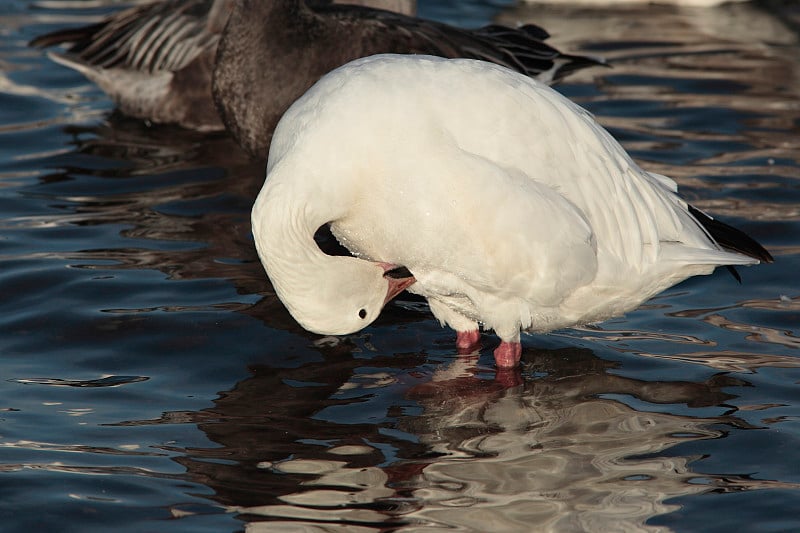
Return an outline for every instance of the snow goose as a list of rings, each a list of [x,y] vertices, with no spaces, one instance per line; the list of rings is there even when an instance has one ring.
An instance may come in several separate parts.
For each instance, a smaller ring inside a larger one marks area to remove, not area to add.
[[[641,169],[591,115],[544,84],[497,65],[475,60],[393,55],[380,55],[352,62],[324,77],[289,109],[276,128],[269,155],[266,180],[252,210],[252,227],[258,254],[279,297],[302,327],[319,334],[348,334],[371,324],[387,301],[404,288],[426,298],[435,317],[457,331],[457,343],[462,349],[478,342],[478,325],[494,330],[502,341],[494,353],[497,367],[515,367],[521,355],[520,331],[538,333],[599,321],[628,312],[657,293],[693,275],[710,274],[717,265],[747,265],[773,260],[766,250],[742,232],[713,219],[680,200],[673,180]],[[324,224],[355,257],[333,257],[320,252],[312,236]]]
[[[56,62],[80,72],[95,83],[112,98],[124,114],[158,123],[174,123],[186,128],[201,131],[216,131],[224,128],[212,99],[211,84],[218,42],[227,22],[235,0],[164,0],[138,5],[111,15],[99,23],[83,27],[60,30],[39,36],[31,41],[31,46],[42,47],[70,44],[65,53],[53,53],[49,56]],[[308,0],[309,5],[316,7],[335,2],[361,5],[393,10],[409,15],[416,13],[416,0]]]

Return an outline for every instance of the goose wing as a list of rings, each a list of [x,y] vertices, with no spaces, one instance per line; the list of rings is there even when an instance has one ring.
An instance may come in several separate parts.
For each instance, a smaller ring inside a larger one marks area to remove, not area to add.
[[[214,51],[231,9],[233,0],[171,0],[136,6],[119,12],[96,24],[79,28],[57,31],[40,36],[31,41],[30,46],[45,47],[68,44],[67,55],[88,65],[98,68],[124,68],[149,73],[180,70],[202,54]]]
[[[545,82],[553,82],[578,69],[607,64],[600,59],[563,53],[545,42],[549,35],[544,29],[530,23],[516,28],[497,25],[490,25],[475,29],[463,29],[438,22],[411,17],[383,10],[352,6],[329,5],[315,8],[319,14],[330,18],[330,24],[339,26],[340,31],[349,35],[360,35],[365,52],[372,53],[385,52],[432,55],[449,58],[459,57],[482,60],[498,64]],[[352,31],[356,25],[359,31]]]

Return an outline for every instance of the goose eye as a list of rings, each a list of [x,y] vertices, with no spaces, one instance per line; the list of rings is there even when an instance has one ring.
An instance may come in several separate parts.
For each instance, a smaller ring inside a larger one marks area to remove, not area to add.
[[[362,319],[366,318],[367,314],[367,311],[363,308],[358,311],[358,316]]]

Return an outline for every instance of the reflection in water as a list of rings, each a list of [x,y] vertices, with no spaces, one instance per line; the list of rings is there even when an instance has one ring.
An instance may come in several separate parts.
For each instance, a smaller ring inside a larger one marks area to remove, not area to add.
[[[647,519],[675,509],[667,499],[710,491],[764,488],[771,482],[749,480],[736,472],[712,475],[694,473],[691,466],[700,456],[682,454],[676,447],[692,441],[725,438],[725,426],[746,429],[752,427],[730,414],[709,417],[669,414],[654,406],[672,404],[672,411],[719,406],[730,412],[733,395],[723,390],[748,384],[720,374],[705,382],[648,382],[613,375],[615,365],[597,358],[587,350],[573,349],[528,351],[525,355],[525,374],[516,371],[490,379],[471,356],[462,356],[428,376],[407,369],[421,368],[425,357],[416,354],[360,359],[353,356],[353,346],[342,343],[321,352],[325,360],[289,369],[251,368],[253,375],[216,399],[214,407],[200,412],[167,413],[159,420],[128,422],[124,425],[194,423],[220,447],[188,449],[175,460],[187,468],[189,478],[213,488],[215,500],[250,523],[247,531],[272,531],[279,526],[295,531],[379,531],[391,526],[398,531],[418,531],[447,527],[468,531],[523,531],[535,524],[536,530],[631,531],[648,529]],[[633,409],[623,398],[653,409]]]
[[[307,363],[291,368],[251,367],[252,377],[238,383],[234,389],[220,395],[213,408],[198,412],[167,413],[159,420],[125,422],[121,425],[195,423],[219,447],[185,450],[186,455],[175,459],[186,468],[191,478],[211,487],[218,502],[232,509],[242,508],[242,513],[251,514],[250,507],[286,505],[284,498],[291,500],[300,487],[313,485],[313,475],[326,475],[342,484],[351,475],[359,491],[376,490],[381,494],[367,502],[382,508],[377,499],[386,495],[384,484],[387,474],[377,472],[376,467],[386,461],[379,447],[395,445],[394,440],[382,434],[383,425],[366,421],[338,422],[319,416],[327,408],[358,410],[363,397],[342,398],[338,395],[365,364],[365,360],[353,356],[353,345],[339,343],[333,346],[321,348],[322,362]],[[369,359],[369,364],[394,369],[413,368],[425,362],[420,355],[411,354]],[[412,444],[407,447],[412,456],[422,455],[424,448]],[[283,516],[277,510],[272,516]],[[304,510],[301,505],[294,513]]]
[[[252,246],[249,223],[249,209],[253,198],[263,181],[263,164],[250,161],[228,137],[203,136],[167,127],[153,128],[115,114],[107,122],[94,127],[67,127],[76,147],[75,151],[52,157],[48,165],[59,170],[41,177],[38,184],[25,187],[26,195],[45,201],[49,208],[40,213],[4,218],[2,229],[23,232],[27,230],[42,243],[39,249],[48,251],[22,256],[31,259],[64,259],[73,267],[106,271],[157,269],[173,280],[228,278],[247,295],[266,289],[267,283]],[[90,239],[65,250],[62,245],[50,250],[58,240],[49,235],[74,227],[95,228],[102,236],[104,225],[123,238],[109,246],[110,239],[100,240],[95,247]],[[106,309],[110,312],[138,311],[134,309]]]
[[[243,312],[263,319],[270,327],[312,337],[297,325],[274,294],[255,252],[250,232],[249,211],[264,178],[264,163],[251,160],[225,135],[202,135],[167,126],[151,127],[116,113],[99,126],[66,128],[76,147],[75,151],[53,157],[51,165],[60,170],[40,177],[40,183],[29,188],[29,193],[45,200],[51,208],[46,213],[6,218],[0,222],[0,229],[33,230],[42,242],[54,242],[47,232],[72,227],[119,227],[121,239],[112,247],[104,246],[92,247],[83,241],[78,249],[24,255],[27,259],[63,259],[73,268],[108,271],[153,269],[165,273],[169,280],[224,279],[230,281],[241,295],[262,295],[258,303],[216,302],[212,308]],[[151,312],[156,310],[183,311],[199,308],[165,303],[154,307],[106,307],[103,312],[118,314]],[[421,313],[390,304],[378,323],[418,320]],[[329,231],[318,234],[321,248],[334,252],[337,246]]]
[[[682,403],[695,406],[721,404],[732,396],[722,392],[726,379],[700,384],[684,382],[648,383],[607,374],[611,367],[584,351],[534,352],[532,367],[549,376],[475,398],[470,392],[477,384],[475,379],[462,378],[438,384],[432,394],[420,400],[427,412],[418,420],[421,439],[444,456],[424,469],[414,494],[427,501],[424,507],[411,515],[416,521],[442,523],[455,527],[488,531],[521,531],[533,524],[545,531],[617,531],[638,529],[650,518],[675,508],[664,503],[667,498],[705,491],[709,487],[691,482],[695,476],[688,465],[698,457],[672,456],[664,451],[686,441],[723,437],[723,432],[709,428],[713,423],[737,424],[734,418],[707,419],[652,412],[641,412],[607,396],[629,396],[648,403]],[[569,368],[562,367],[563,360],[574,360]]]

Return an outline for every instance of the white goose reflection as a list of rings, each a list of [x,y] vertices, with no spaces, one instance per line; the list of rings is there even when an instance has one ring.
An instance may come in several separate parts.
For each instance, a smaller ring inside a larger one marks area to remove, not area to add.
[[[421,508],[405,517],[416,522],[402,531],[418,531],[423,524],[437,524],[470,531],[525,531],[532,527],[542,531],[620,531],[657,530],[644,525],[649,518],[677,508],[664,502],[670,498],[706,491],[708,486],[690,483],[697,475],[690,471],[689,463],[697,457],[659,455],[669,448],[685,441],[721,437],[721,432],[709,428],[713,420],[652,412],[639,412],[621,402],[601,397],[605,394],[643,394],[658,402],[704,389],[696,384],[645,384],[608,375],[533,381],[474,397],[457,392],[468,390],[466,377],[439,383],[432,394],[419,400],[427,409],[417,430],[420,438],[443,456],[425,468],[415,482],[414,496],[426,502]],[[722,398],[721,393],[706,389],[703,393]]]
[[[731,409],[725,402],[735,397],[722,390],[745,383],[720,374],[703,383],[640,381],[611,374],[612,364],[583,349],[526,352],[526,376],[514,370],[487,381],[474,356],[463,356],[407,390],[404,395],[422,408],[421,414],[400,416],[397,423],[362,436],[353,424],[349,438],[338,438],[327,447],[298,445],[283,459],[262,461],[259,466],[266,476],[295,477],[294,489],[284,483],[282,493],[265,505],[227,507],[249,520],[247,531],[379,531],[391,526],[393,531],[413,532],[446,529],[460,531],[662,531],[666,529],[648,525],[648,519],[680,508],[669,499],[710,491],[742,490],[770,486],[770,482],[754,485],[744,476],[698,474],[691,465],[702,457],[669,449],[696,440],[724,438],[724,426],[749,427],[733,416],[697,417],[662,413],[657,404],[669,404],[672,412],[684,410],[679,406]],[[338,388],[352,398],[354,389],[361,388],[362,400],[383,394],[395,396],[405,380],[400,375],[393,380],[380,379],[369,369],[354,368],[354,374]],[[617,398],[630,398],[634,404],[648,403],[654,409],[639,411]],[[381,451],[392,446],[396,459],[381,464]],[[276,457],[265,442],[264,456]],[[312,420],[326,418],[319,410]]]

